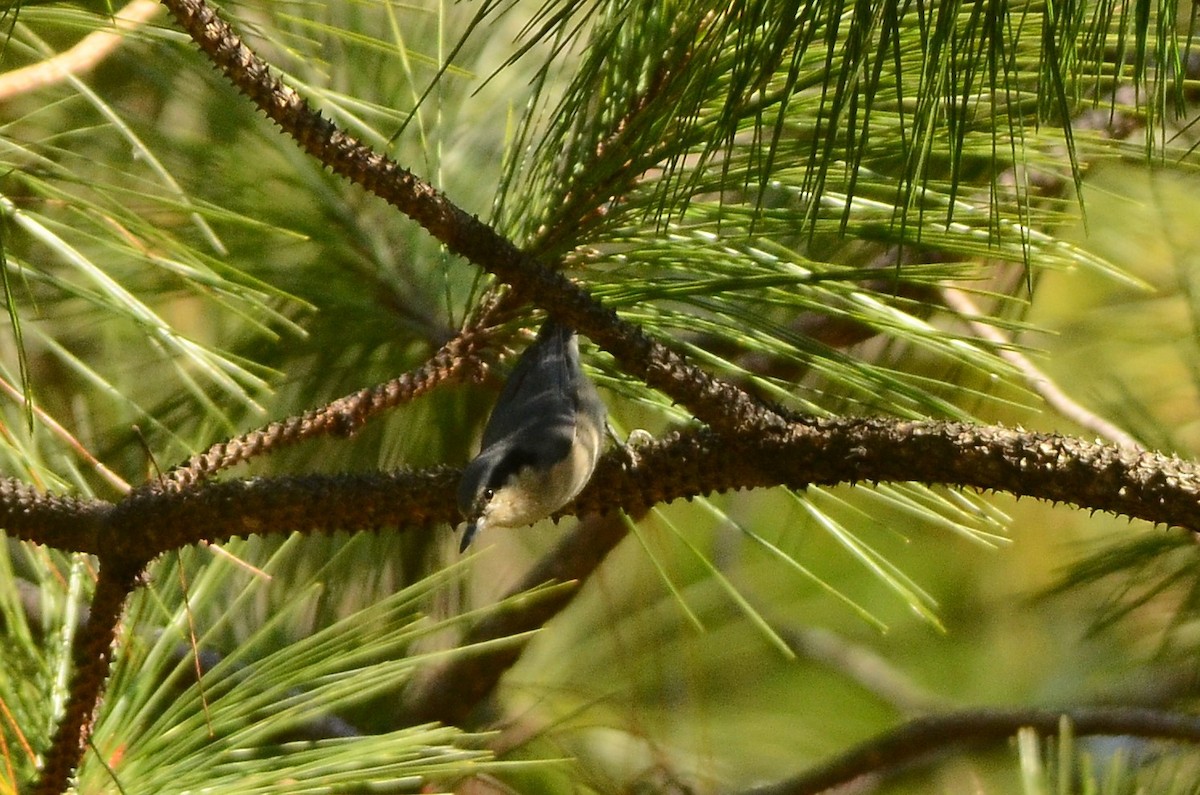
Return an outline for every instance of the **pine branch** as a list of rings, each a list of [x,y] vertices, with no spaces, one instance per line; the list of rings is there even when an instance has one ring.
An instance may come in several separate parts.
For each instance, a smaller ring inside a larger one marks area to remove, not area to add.
[[[467,330],[445,344],[417,369],[382,384],[347,395],[321,407],[265,426],[216,444],[166,474],[162,480],[149,484],[151,490],[187,488],[224,470],[259,456],[271,453],[305,440],[325,435],[350,436],[357,432],[368,420],[388,410],[409,402],[441,385],[477,376],[478,363],[474,355],[477,345],[475,335]]]
[[[489,225],[462,210],[437,189],[343,131],[311,109],[303,98],[272,75],[267,65],[245,46],[233,30],[203,0],[162,0],[179,23],[227,78],[310,154],[338,174],[394,205],[452,251],[500,278],[524,298],[584,334],[615,357],[627,373],[666,393],[704,422],[719,429],[739,430],[780,425],[778,416],[742,390],[707,373],[602,306],[584,290],[536,258],[523,252]]]
[[[864,775],[878,775],[952,746],[979,745],[1007,740],[1023,728],[1029,727],[1046,736],[1057,736],[1063,729],[1064,720],[1069,722],[1074,735],[1109,735],[1200,742],[1200,717],[1163,710],[1119,708],[1078,708],[1059,710],[972,710],[918,718],[863,743],[831,761],[793,779],[745,791],[745,795],[815,795],[847,784]]]
[[[111,508],[110,504],[97,500],[85,500],[42,493],[16,479],[0,478],[0,524],[11,537],[28,539],[57,549],[72,550],[92,549]]]
[[[629,454],[621,450],[606,457],[588,489],[564,513],[596,514],[620,508],[636,516],[658,503],[737,488],[901,481],[1005,491],[1200,530],[1200,468],[1164,455],[1099,445],[1067,437],[956,423],[858,419],[815,420],[785,416],[732,385],[704,372],[605,308],[586,291],[463,210],[430,185],[336,128],[276,77],[201,0],[163,0],[212,61],[273,120],[323,164],[395,205],[453,252],[492,273],[514,289],[507,302],[530,301],[583,332],[615,356],[624,372],[666,393],[712,427],[673,434]],[[0,522],[16,538],[99,555],[101,575],[90,624],[76,639],[76,673],[67,718],[59,727],[38,791],[60,791],[78,764],[107,673],[121,607],[144,564],[165,551],[201,541],[219,541],[240,535],[388,527],[429,529],[457,519],[453,496],[458,473],[444,468],[387,475],[282,477],[212,483],[205,479],[232,464],[318,434],[352,432],[367,418],[464,373],[474,326],[413,374],[219,445],[115,504],[44,496],[12,481],[0,481]],[[530,576],[584,579],[623,536],[623,523],[611,518],[587,525],[597,535],[591,545],[563,546]],[[457,695],[459,715],[483,699],[520,650],[513,645],[483,679],[465,667],[447,675],[441,691]],[[471,637],[496,637],[541,625],[570,601],[568,593],[508,622],[480,626]],[[471,689],[454,685],[471,679]]]
[[[90,618],[75,637],[72,653],[74,667],[65,713],[57,727],[37,785],[32,791],[37,795],[55,795],[66,790],[70,778],[82,760],[109,673],[114,653],[117,633],[125,601],[134,588],[142,569],[141,565],[118,564],[101,566],[92,601]]]
[[[910,481],[998,490],[1200,530],[1200,467],[1162,454],[1132,451],[1061,436],[958,423],[842,419],[792,423],[784,433],[725,437],[704,429],[675,434],[635,449],[608,453],[587,489],[568,512],[603,513],[618,508],[637,514],[654,505],[728,489],[784,485],[792,488],[860,481]],[[77,719],[60,732],[55,748],[75,747],[63,737],[86,727],[79,717],[94,710],[96,666],[109,664],[108,647],[119,611],[110,590],[119,586],[129,590],[144,564],[162,551],[205,540],[218,541],[250,533],[331,531],[339,528],[433,527],[455,520],[456,471],[441,469],[418,473],[356,476],[269,478],[203,484],[188,490],[138,491],[115,505],[64,500],[12,487],[0,491],[0,512],[38,517],[53,528],[72,521],[93,532],[67,537],[73,543],[86,536],[87,544],[69,549],[100,555],[101,571],[117,571],[117,584],[100,587],[87,630],[79,636],[80,664],[68,713]],[[588,554],[576,551],[550,563],[564,568],[536,573],[581,578],[596,566],[618,537],[614,532]],[[42,543],[66,537],[18,522],[9,532]],[[540,625],[568,602],[564,598],[524,618],[530,625]],[[46,779],[63,776],[57,750]],[[504,666],[492,666],[493,685]],[[490,686],[472,694],[476,699],[484,697]]]
[[[624,450],[607,455],[587,488],[567,511],[583,514],[600,513],[618,506],[637,517],[654,505],[737,488],[782,484],[797,489],[846,483],[919,481],[929,485],[969,486],[1070,504],[1200,531],[1200,467],[1176,458],[1061,436],[1023,432],[996,426],[872,419],[837,419],[794,423],[787,434],[762,438],[725,438],[700,429],[637,447],[631,463]],[[516,647],[506,648],[452,661],[406,694],[405,712],[415,719],[457,722],[466,718],[492,691],[506,670],[520,657]],[[533,569],[512,593],[551,580],[584,582],[625,535],[625,524],[610,518],[582,523]],[[490,619],[467,634],[471,644],[539,628],[568,604],[573,594],[567,593]]]
[[[952,422],[840,418],[792,421],[782,432],[727,436],[705,429],[676,433],[637,448],[634,459],[623,449],[605,455],[585,492],[557,515],[601,514],[620,509],[636,515],[655,505],[728,490],[782,486],[795,489],[862,482],[909,482],[1003,492],[1200,531],[1200,466],[1160,453],[1125,449],[1066,436]],[[273,532],[327,532],[342,528],[431,527],[458,520],[454,494],[458,472],[442,467],[422,471],[356,475],[267,477],[205,484],[186,491],[153,487],[141,489],[115,504],[73,500],[39,494],[12,481],[0,482],[0,518],[11,517],[10,532],[16,538],[129,563],[143,563],[168,550],[191,544]]]
[[[636,515],[659,503],[737,489],[783,486],[795,489],[862,482],[909,482],[1003,492],[1200,531],[1200,465],[1159,453],[1118,448],[1067,436],[953,422],[839,418],[824,420],[793,420],[782,432],[726,436],[704,428],[675,433],[637,448],[633,457],[625,450],[610,451],[602,460],[586,490],[557,516],[601,514],[620,509]],[[129,564],[143,563],[168,550],[200,542],[220,542],[234,537],[275,532],[326,532],[347,528],[429,528],[458,520],[454,494],[458,471],[440,467],[416,472],[270,477],[209,483],[181,492],[173,488],[143,488],[114,504],[42,495],[11,481],[0,481],[0,513],[13,537]]]

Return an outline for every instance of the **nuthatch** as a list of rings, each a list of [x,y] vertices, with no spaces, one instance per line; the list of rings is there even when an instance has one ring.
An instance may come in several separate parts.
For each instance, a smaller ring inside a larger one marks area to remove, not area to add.
[[[483,435],[481,450],[465,469],[458,490],[458,506],[468,522],[459,552],[464,551],[479,531],[492,526],[510,528],[531,524],[553,513],[576,496],[588,482],[599,458],[606,424],[606,409],[590,380],[581,370],[576,332],[548,318],[535,340],[520,357],[498,398]]]

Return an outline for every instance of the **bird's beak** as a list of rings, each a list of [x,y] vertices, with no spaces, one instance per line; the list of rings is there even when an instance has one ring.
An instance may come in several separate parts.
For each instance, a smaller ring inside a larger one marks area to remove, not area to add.
[[[480,520],[469,520],[466,526],[463,538],[460,545],[460,554],[464,553],[470,544],[480,528]]]

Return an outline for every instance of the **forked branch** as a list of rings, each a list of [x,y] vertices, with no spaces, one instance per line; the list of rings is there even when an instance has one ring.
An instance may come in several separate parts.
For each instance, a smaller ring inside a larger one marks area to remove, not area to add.
[[[449,249],[508,283],[517,295],[569,323],[613,355],[624,373],[664,392],[712,428],[679,432],[637,449],[635,457],[623,451],[606,456],[589,487],[566,512],[592,515],[622,509],[635,515],[656,504],[737,488],[900,481],[1004,491],[1200,531],[1200,468],[1161,454],[1101,445],[1067,437],[960,423],[791,417],[698,368],[603,307],[583,289],[458,207],[432,186],[335,127],[278,80],[202,0],[162,0],[216,66],[307,151],[332,170],[395,205]],[[454,470],[344,476],[281,477],[205,483],[206,476],[267,449],[322,433],[352,431],[364,418],[465,373],[458,348],[433,361],[410,382],[395,382],[213,449],[181,469],[113,504],[43,496],[14,481],[0,482],[0,522],[12,537],[99,556],[101,576],[88,629],[78,638],[71,702],[49,754],[38,792],[60,792],[78,763],[107,673],[121,607],[144,564],[165,551],[190,544],[272,532],[324,532],[348,528],[432,529],[456,521]],[[585,577],[619,534],[614,532],[574,569]],[[546,610],[524,620],[538,626],[549,617]]]
[[[685,361],[684,357],[645,334],[638,326],[623,321],[549,265],[526,253],[484,222],[462,210],[438,190],[392,160],[376,152],[311,109],[303,98],[271,74],[269,67],[248,48],[226,22],[202,0],[162,0],[179,23],[224,75],[312,156],[334,172],[391,203],[453,252],[498,277],[525,299],[573,327],[614,356],[625,372],[664,392],[705,423],[722,430],[747,430],[781,425],[776,413],[742,390]]]

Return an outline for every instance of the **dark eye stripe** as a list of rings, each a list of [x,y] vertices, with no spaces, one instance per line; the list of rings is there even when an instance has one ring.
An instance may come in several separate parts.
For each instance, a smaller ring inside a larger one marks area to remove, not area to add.
[[[504,485],[511,476],[519,471],[524,467],[533,465],[536,461],[536,457],[530,450],[518,447],[513,449],[499,461],[489,474],[487,485],[494,489]]]

